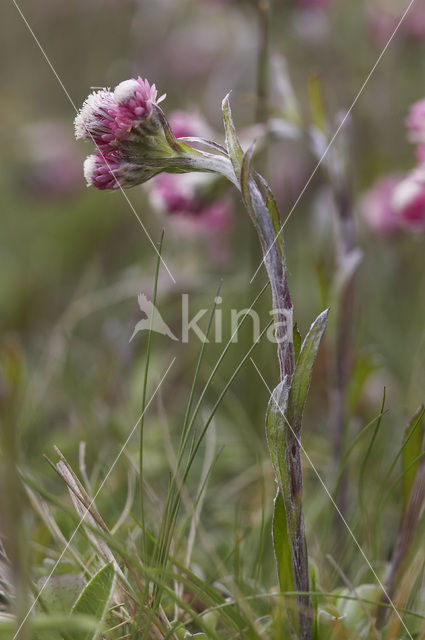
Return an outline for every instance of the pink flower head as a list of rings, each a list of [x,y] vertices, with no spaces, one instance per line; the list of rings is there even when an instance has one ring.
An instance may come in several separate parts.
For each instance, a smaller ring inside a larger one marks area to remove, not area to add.
[[[123,159],[119,152],[111,152],[105,155],[101,153],[94,154],[87,157],[84,163],[84,175],[86,180],[87,186],[94,186],[101,190],[106,189],[112,189],[127,188],[140,183],[140,178],[141,170],[139,166],[133,163],[128,162]]]
[[[425,167],[419,167],[410,172],[405,179],[400,182],[396,187],[392,195],[392,206],[401,227],[416,233],[420,233],[425,231]]]
[[[157,102],[157,91],[155,85],[150,85],[148,81],[138,77],[138,79],[130,79],[122,82],[115,88],[114,92],[104,89],[93,93],[88,96],[75,120],[75,134],[77,139],[86,139],[93,140],[98,147],[107,151],[118,146],[121,141],[134,129],[142,125],[152,112],[153,106],[165,98],[165,94]]]
[[[364,195],[361,202],[361,210],[364,218],[370,228],[378,234],[384,236],[392,234],[398,230],[400,226],[399,221],[394,211],[392,204],[392,200],[394,192],[401,179],[399,175],[390,175],[378,179],[370,189]]]
[[[114,90],[114,98],[118,106],[115,116],[115,132],[118,137],[123,137],[132,129],[138,127],[151,114],[153,105],[162,101],[165,97],[165,94],[157,101],[157,91],[154,84],[151,86],[147,80],[143,80],[140,76],[136,79],[131,79],[121,82]]]
[[[117,113],[117,106],[113,93],[105,88],[89,95],[83,104],[83,106],[75,119],[75,135],[76,139],[82,139],[91,140],[101,149],[107,151],[114,145],[115,139],[115,120]]]
[[[411,105],[405,122],[408,132],[408,137],[409,141],[415,144],[425,144],[425,99],[422,99]]]

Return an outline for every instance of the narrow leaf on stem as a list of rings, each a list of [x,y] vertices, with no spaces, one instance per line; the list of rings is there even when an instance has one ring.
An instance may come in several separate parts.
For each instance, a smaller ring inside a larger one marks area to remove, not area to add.
[[[288,421],[294,430],[296,434],[300,433],[301,428],[303,411],[311,381],[313,367],[321,340],[327,325],[329,310],[325,310],[316,318],[304,340],[301,349],[296,366],[288,402],[288,410],[287,415]]]
[[[229,94],[227,94],[222,103],[222,110],[225,133],[226,147],[234,169],[237,179],[240,179],[243,156],[243,151],[239,141],[233,121],[232,116],[229,98]]]

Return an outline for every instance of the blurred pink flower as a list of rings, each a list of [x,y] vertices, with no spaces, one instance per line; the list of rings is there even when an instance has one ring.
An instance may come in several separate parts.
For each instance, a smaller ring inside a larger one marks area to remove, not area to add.
[[[384,46],[393,35],[406,7],[400,5],[400,3],[394,0],[375,0],[374,3],[368,3],[366,16],[369,32],[372,39],[378,46]],[[425,8],[420,2],[411,7],[397,30],[395,37],[407,39],[415,39],[422,38],[425,34]]]
[[[233,212],[233,207],[231,199],[227,197],[217,197],[216,190],[217,179],[214,175],[205,173],[177,175],[164,173],[158,176],[152,181],[151,195],[153,203],[163,212],[172,216],[173,223],[177,232],[188,236],[205,238],[208,242],[208,249],[211,260],[215,263],[222,263],[228,260],[230,254],[229,239],[229,232],[232,224]],[[169,118],[171,128],[176,137],[200,137],[211,138],[215,137],[213,131],[201,114],[195,111],[174,111]]]
[[[361,204],[361,210],[363,217],[370,228],[379,235],[391,235],[399,229],[400,225],[392,205],[392,201],[395,189],[402,179],[399,175],[390,175],[379,178],[362,197]]]
[[[169,115],[169,122],[174,134],[177,138],[184,137],[212,137],[212,133],[211,129],[206,121],[199,112],[195,111],[176,110]]]
[[[425,144],[425,99],[421,99],[410,106],[405,122],[407,128],[409,141],[415,144]]]
[[[425,144],[419,144],[416,148],[416,156],[419,163],[421,164],[425,163]]]
[[[196,194],[193,176],[186,180],[181,180],[181,176],[165,173],[160,175],[152,182],[153,187],[153,199],[158,208],[170,214],[182,214],[186,216],[198,216],[202,210],[202,201]]]
[[[26,126],[22,132],[22,143],[25,148],[25,153],[28,164],[22,173],[25,188],[37,195],[45,197],[56,197],[69,195],[77,191],[81,184],[81,156],[75,148],[68,125],[60,121],[46,121]]]
[[[416,38],[420,39],[424,37],[425,33],[425,8],[423,4],[419,3],[415,6],[412,6],[412,8],[407,15],[407,22],[404,30],[407,36],[412,38]]]
[[[391,200],[391,205],[400,226],[405,229],[415,233],[420,233],[425,232],[425,167],[423,166],[415,169],[408,174],[403,180],[398,183],[394,189]]]
[[[380,235],[389,235],[399,230],[403,230],[415,233],[425,233],[425,167],[414,168],[405,178],[398,175],[390,175],[379,179],[362,198],[361,207],[363,216],[370,227]]]
[[[218,180],[213,174],[192,173],[179,175],[163,173],[154,178],[149,185],[149,193],[151,202],[155,209],[164,214],[168,215],[176,232],[186,237],[200,238],[206,240],[208,244],[208,250],[211,260],[216,263],[222,263],[228,260],[230,254],[229,239],[229,233],[232,225],[233,211],[233,206],[230,198],[221,196],[217,199],[215,186]]]

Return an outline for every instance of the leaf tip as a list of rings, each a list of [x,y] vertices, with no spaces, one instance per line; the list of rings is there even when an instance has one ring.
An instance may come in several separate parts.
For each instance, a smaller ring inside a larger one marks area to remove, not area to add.
[[[230,99],[231,91],[229,91],[223,99],[222,102],[222,111],[225,112],[230,110]]]

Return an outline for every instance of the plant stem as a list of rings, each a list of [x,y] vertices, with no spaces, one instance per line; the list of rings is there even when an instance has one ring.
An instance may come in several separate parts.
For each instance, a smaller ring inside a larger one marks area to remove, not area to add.
[[[268,277],[271,284],[275,321],[280,378],[290,388],[295,368],[293,337],[293,307],[289,289],[283,239],[280,246],[266,205],[263,210],[254,206],[255,215],[254,224],[258,232]],[[286,522],[291,548],[291,559],[295,590],[304,593],[309,591],[308,557],[302,501],[303,483],[302,471],[301,442],[294,429],[288,428],[285,436],[286,458],[290,482],[289,490],[282,493],[285,508]],[[312,622],[309,613],[311,601],[309,595],[301,595],[297,597],[300,640],[312,640]],[[254,202],[259,202],[261,197],[258,187],[252,179],[251,188]]]
[[[355,284],[354,273],[346,283],[341,294],[336,332],[335,356],[333,374],[332,406],[333,410],[332,428],[333,432],[333,453],[334,469],[338,470],[343,456],[346,432],[346,390],[352,363],[351,341],[352,336]],[[350,190],[346,181],[342,176],[338,183],[334,185],[334,195],[340,222],[339,261],[341,265],[356,248],[354,221]],[[340,481],[336,500],[342,514],[346,514],[347,502],[347,476],[343,474]],[[343,525],[339,516],[336,521],[338,529]]]

